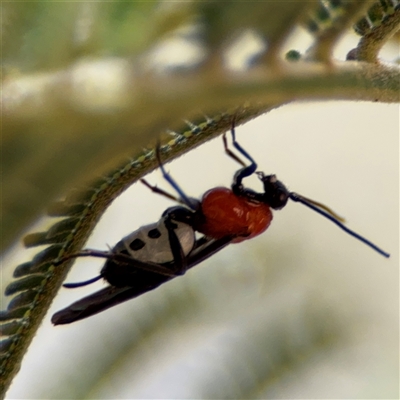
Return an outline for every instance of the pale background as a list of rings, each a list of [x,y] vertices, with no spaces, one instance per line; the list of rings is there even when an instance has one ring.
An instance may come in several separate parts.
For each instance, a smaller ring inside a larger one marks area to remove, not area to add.
[[[200,376],[209,376],[210,372],[204,365],[209,357],[221,359],[231,336],[244,323],[241,318],[233,318],[229,305],[242,314],[259,306],[261,296],[271,295],[268,313],[286,302],[296,318],[296,304],[306,297],[334,309],[342,322],[350,321],[352,333],[347,344],[329,355],[321,354],[295,373],[289,373],[268,390],[277,398],[395,398],[398,393],[399,321],[399,110],[397,105],[329,102],[294,104],[283,107],[237,129],[237,138],[259,163],[259,169],[277,175],[291,190],[325,203],[347,218],[347,225],[393,254],[390,259],[385,259],[320,216],[300,204],[289,203],[285,209],[274,213],[274,220],[268,231],[254,240],[231,246],[182,277],[144,296],[83,321],[67,326],[53,327],[49,320],[53,313],[96,289],[101,283],[77,290],[62,289],[38,333],[8,394],[9,399],[56,398],[60,385],[75,385],[82,376],[97,368],[102,358],[109,356],[121,330],[138,315],[150,315],[163,305],[158,296],[167,296],[199,278],[206,291],[220,291],[218,301],[203,306],[212,309],[211,315],[191,316],[189,321],[175,323],[176,331],[170,327],[148,340],[139,354],[120,359],[87,398],[189,398],[195,395]],[[86,247],[105,249],[139,226],[156,220],[171,202],[150,192],[137,183],[113,203],[96,229]],[[199,196],[212,186],[229,185],[237,165],[222,152],[222,139],[218,138],[166,166],[188,195]],[[98,273],[102,261],[85,259],[76,263],[67,280],[72,282],[87,279]],[[13,265],[29,259],[29,251],[14,250],[19,253],[4,265]],[[146,179],[170,191],[157,170]],[[243,301],[243,292],[237,297],[235,291],[243,281],[253,289]],[[267,282],[279,273],[279,289],[271,288]],[[132,365],[139,362],[141,367],[135,374]],[[252,187],[259,189],[256,179]]]
[[[246,384],[258,388],[251,398],[355,398],[399,398],[399,105],[334,102],[289,104],[237,129],[237,139],[251,154],[265,173],[274,173],[292,190],[328,205],[347,218],[348,226],[391,253],[391,259],[386,259],[342,231],[330,222],[300,204],[289,203],[285,209],[274,213],[274,219],[268,231],[254,240],[230,246],[186,274],[152,292],[93,317],[67,326],[53,327],[49,321],[53,313],[102,286],[101,282],[76,290],[61,289],[31,346],[7,395],[7,399],[124,398],[240,398]],[[141,225],[158,220],[163,210],[174,203],[149,192],[142,184],[135,184],[114,202],[97,227],[86,247],[105,249]],[[344,339],[315,351],[274,372],[276,379],[266,387],[257,385],[251,363],[254,357],[246,347],[257,341],[258,328],[266,339],[266,345],[255,348],[261,358],[270,358],[277,340],[272,337],[277,331],[288,336],[288,349],[294,346],[290,342],[307,338],[308,320],[312,325],[328,327],[331,319],[336,334],[343,334]],[[230,184],[237,165],[223,153],[221,139],[217,138],[166,166],[188,195],[199,196],[211,187]],[[12,269],[20,263],[28,260],[40,249],[26,250],[18,245],[4,258],[3,287],[9,282]],[[102,260],[86,259],[77,261],[68,277],[69,283],[97,276]],[[157,171],[146,177],[152,184],[171,190]],[[54,220],[46,219],[27,231],[34,232],[52,224]],[[294,40],[287,48],[307,49],[308,43]],[[343,59],[351,44],[345,42],[336,56]],[[398,56],[398,48],[389,47],[389,59]],[[259,190],[258,180],[245,182]],[[352,35],[353,48],[358,39]],[[180,295],[188,305],[179,303]],[[192,307],[192,298],[198,302]],[[92,389],[86,386],[92,380]]]

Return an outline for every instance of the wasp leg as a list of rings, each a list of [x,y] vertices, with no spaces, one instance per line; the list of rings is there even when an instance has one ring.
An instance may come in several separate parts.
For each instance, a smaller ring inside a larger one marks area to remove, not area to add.
[[[171,271],[171,269],[159,264],[147,262],[147,263],[137,260],[127,254],[110,252],[88,249],[81,252],[69,255],[58,261],[53,263],[56,266],[61,264],[71,259],[81,257],[92,257],[103,258],[111,260],[117,264],[124,265],[131,265],[138,269],[145,271],[154,273],[170,277],[174,277],[177,275]]]
[[[225,132],[223,135],[223,140],[224,150],[226,154],[244,167],[246,167],[246,164],[235,154],[228,148],[227,138]]]
[[[156,157],[161,171],[164,178],[173,188],[179,195],[181,200],[179,202],[184,204],[188,207],[194,211],[196,211],[197,210],[199,206],[198,201],[188,197],[183,191],[180,187],[165,169],[163,164],[161,160],[160,149],[160,144],[157,144],[156,151]]]
[[[136,280],[134,287],[122,287],[108,286],[94,293],[75,302],[54,314],[51,320],[54,325],[67,324],[86,318],[106,310],[107,309],[139,296],[158,287],[162,284],[172,279],[165,276],[155,275],[145,284]],[[203,261],[228,245],[233,238],[226,237],[217,240],[201,237],[197,242],[202,243],[187,257],[187,267],[191,268]]]
[[[255,161],[245,149],[236,141],[235,130],[235,117],[232,121],[231,129],[232,141],[233,146],[247,159],[252,163],[248,166],[245,166],[237,171],[234,176],[234,180],[233,187],[236,188],[242,188],[242,180],[247,177],[253,174],[257,170],[257,165]],[[231,157],[243,165],[245,164],[235,155],[230,151],[232,150],[227,149],[226,140],[224,140],[225,152]]]
[[[182,204],[186,205],[186,203],[182,200],[161,189],[156,186],[154,186],[149,183],[144,179],[140,179],[140,182],[146,186],[148,188],[154,193],[159,194],[167,198]]]
[[[189,225],[192,225],[193,216],[194,214],[193,212],[182,207],[178,207],[166,212],[164,216],[165,220],[164,221],[165,226],[168,232],[169,243],[170,247],[173,257],[173,270],[176,275],[182,275],[186,272],[187,268],[187,257],[184,253],[183,249],[175,230],[177,226],[173,221],[178,221],[183,222]]]

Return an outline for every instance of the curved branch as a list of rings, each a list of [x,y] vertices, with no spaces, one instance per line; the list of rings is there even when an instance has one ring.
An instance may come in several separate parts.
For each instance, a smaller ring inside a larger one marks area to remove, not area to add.
[[[373,29],[362,37],[356,49],[349,52],[348,59],[354,60],[365,61],[370,63],[374,63],[378,62],[378,56],[380,51],[384,45],[394,34],[400,30],[400,8],[398,7],[393,14],[387,16],[383,19],[381,24]]]
[[[354,21],[361,17],[363,13],[365,13],[374,0],[359,0],[354,2],[344,3],[339,6],[338,16],[334,16],[328,27],[319,31],[315,34],[316,40],[312,47],[307,51],[307,55],[310,59],[327,63],[330,63],[332,58],[332,54],[334,47],[342,37],[354,23]]]
[[[54,204],[50,209],[50,216],[65,217],[62,221],[55,223],[48,231],[31,234],[24,239],[27,246],[40,246],[44,244],[51,245],[36,255],[31,262],[22,264],[15,269],[14,277],[19,278],[6,287],[6,295],[14,295],[6,310],[0,313],[1,328],[2,336],[9,336],[1,342],[0,371],[0,381],[2,390],[6,389],[19,369],[22,358],[59,288],[64,280],[73,261],[63,264],[67,267],[54,267],[53,262],[66,255],[75,253],[82,248],[97,222],[114,199],[138,179],[157,166],[153,151],[148,151],[114,169],[88,187],[70,193],[65,200]],[[174,139],[168,141],[162,148],[164,161],[169,160],[180,151],[194,147],[215,135],[230,128],[232,117],[229,113],[215,119],[206,121],[198,126],[191,125],[189,130],[175,135]],[[242,108],[236,111],[236,120],[240,122],[256,114],[256,110]]]
[[[3,204],[2,245],[6,246],[34,216],[66,187],[82,184],[105,172],[158,137],[165,127],[172,127],[184,116],[193,118],[193,109],[207,111],[224,109],[248,102],[255,104],[277,105],[295,100],[356,100],[390,102],[399,102],[400,74],[398,66],[360,64],[347,62],[337,63],[328,70],[323,64],[298,62],[294,65],[287,63],[282,66],[278,75],[261,67],[241,74],[207,70],[192,75],[152,76],[145,79],[140,77],[132,78],[133,72],[122,76],[120,83],[125,89],[117,96],[113,87],[103,86],[103,97],[108,99],[109,107],[105,110],[70,107],[83,95],[74,89],[74,76],[71,71],[63,73],[63,97],[55,96],[60,88],[60,80],[51,74],[34,88],[24,87],[26,78],[9,81],[3,86],[3,155],[8,163],[19,168],[4,169],[3,182]],[[16,97],[15,90],[24,88],[24,98]],[[84,96],[95,97],[98,92],[89,93]],[[102,83],[99,76],[97,82],[101,87]]]

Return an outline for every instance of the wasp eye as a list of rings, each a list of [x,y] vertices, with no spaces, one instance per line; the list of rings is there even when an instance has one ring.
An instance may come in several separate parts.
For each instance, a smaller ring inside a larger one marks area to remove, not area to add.
[[[263,201],[267,204],[274,209],[279,209],[283,208],[286,204],[289,196],[289,192],[282,182],[278,180],[276,175],[272,174],[272,175],[263,176],[261,180],[262,180],[264,186],[264,190]]]

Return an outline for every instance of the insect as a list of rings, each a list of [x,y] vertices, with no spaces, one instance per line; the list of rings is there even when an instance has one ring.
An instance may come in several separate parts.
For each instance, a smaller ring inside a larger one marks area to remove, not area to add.
[[[389,257],[387,253],[368,240],[343,225],[344,220],[325,205],[290,191],[273,175],[266,175],[257,169],[257,163],[236,140],[233,120],[231,129],[232,143],[235,149],[251,163],[247,166],[235,153],[228,148],[226,136],[223,136],[224,149],[227,155],[243,166],[235,173],[231,188],[216,187],[205,192],[200,200],[188,197],[166,170],[162,164],[159,145],[156,149],[156,155],[160,169],[164,178],[177,193],[179,198],[163,190],[151,185],[146,180],[141,180],[149,189],[181,204],[165,210],[158,222],[144,226],[123,238],[109,252],[88,249],[66,257],[53,264],[58,265],[72,258],[88,256],[107,259],[99,276],[84,282],[63,284],[66,288],[74,288],[84,286],[103,278],[108,282],[108,286],[74,303],[53,315],[52,320],[54,325],[71,323],[90,316],[145,293],[178,276],[195,266],[230,244],[248,240],[264,232],[270,224],[273,218],[271,209],[278,210],[283,208],[290,199],[305,205],[333,222],[346,232],[384,256]],[[263,185],[263,192],[257,192],[244,186],[243,180],[255,173]],[[203,235],[196,239],[196,233]]]

